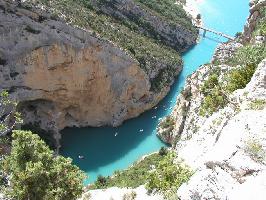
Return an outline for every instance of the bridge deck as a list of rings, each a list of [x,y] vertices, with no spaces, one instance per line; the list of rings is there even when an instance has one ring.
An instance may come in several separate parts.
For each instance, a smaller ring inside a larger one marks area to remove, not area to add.
[[[196,26],[196,27],[205,31],[211,32],[215,34],[219,35],[226,38],[230,40],[234,40],[235,38],[226,34],[225,34],[221,32],[216,31],[211,29],[199,26]]]

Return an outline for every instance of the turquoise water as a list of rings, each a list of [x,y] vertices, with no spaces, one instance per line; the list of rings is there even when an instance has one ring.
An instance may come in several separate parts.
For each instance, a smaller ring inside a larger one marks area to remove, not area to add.
[[[156,137],[156,127],[158,123],[158,119],[165,116],[170,113],[178,95],[185,82],[185,78],[193,72],[202,64],[209,62],[218,43],[225,40],[213,34],[207,33],[206,38],[201,38],[200,43],[183,55],[184,63],[184,68],[171,89],[170,93],[158,104],[158,108],[146,112],[137,118],[126,121],[123,125],[117,128],[108,127],[96,128],[68,128],[62,131],[62,145],[61,154],[67,157],[71,157],[74,163],[87,173],[89,177],[84,183],[87,184],[95,181],[98,175],[112,175],[115,170],[125,169],[144,155],[158,150],[165,145]],[[198,0],[199,9],[200,9],[205,26],[228,34],[234,36],[237,32],[242,31],[245,22],[248,15],[248,0]],[[78,155],[84,155],[85,159],[78,159]],[[151,116],[157,116],[156,120]],[[138,131],[141,129],[145,130],[142,132]],[[118,135],[114,136],[117,131]]]

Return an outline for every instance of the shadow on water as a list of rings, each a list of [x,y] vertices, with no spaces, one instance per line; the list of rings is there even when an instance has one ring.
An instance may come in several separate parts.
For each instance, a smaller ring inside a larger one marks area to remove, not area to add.
[[[144,140],[148,137],[150,137],[155,133],[155,129],[160,119],[170,113],[171,110],[174,103],[172,100],[176,94],[176,90],[180,90],[179,83],[178,85],[179,79],[184,79],[184,77],[179,77],[171,89],[168,95],[155,107],[136,118],[128,120],[118,127],[117,128],[109,127],[94,128],[90,127],[84,128],[67,128],[62,131],[63,135],[62,142],[63,145],[61,151],[64,156],[72,157],[75,164],[77,164],[83,171],[98,171],[98,168],[102,167],[114,162],[122,157],[126,156],[127,152],[135,148]],[[78,155],[82,155],[86,158],[83,160],[78,159]],[[73,151],[77,154],[73,157]],[[161,146],[165,146],[161,141]],[[73,145],[78,143],[78,147]]]

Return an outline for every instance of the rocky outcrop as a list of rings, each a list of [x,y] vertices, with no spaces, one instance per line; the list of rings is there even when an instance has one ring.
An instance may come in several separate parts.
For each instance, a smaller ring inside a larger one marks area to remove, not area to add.
[[[200,126],[203,125],[207,118],[206,116],[200,116],[200,110],[203,100],[204,95],[200,92],[204,82],[208,79],[211,74],[210,72],[215,68],[219,68],[222,74],[224,74],[233,68],[232,67],[224,64],[218,66],[218,67],[214,64],[208,64],[202,66],[194,73],[186,79],[186,83],[183,90],[178,97],[176,105],[173,110],[171,116],[175,121],[172,132],[165,132],[168,131],[163,129],[160,124],[163,124],[167,118],[164,118],[160,123],[157,130],[157,135],[164,141],[170,144],[175,145],[178,140],[186,140],[190,138],[195,133],[199,130]],[[243,45],[237,42],[234,41],[222,44],[217,47],[213,57],[213,63],[217,62],[217,61],[221,62],[231,57],[237,49]]]
[[[0,8],[0,80],[1,89],[7,89],[18,102],[20,110],[24,117],[24,122],[41,128],[47,131],[57,132],[65,127],[97,126],[107,125],[118,126],[125,120],[136,116],[155,105],[165,96],[169,89],[168,84],[159,92],[151,91],[151,79],[157,75],[164,66],[153,70],[150,75],[142,69],[137,61],[112,43],[102,39],[91,33],[68,25],[51,14],[33,7],[29,8],[16,5],[13,1],[0,1]],[[173,66],[175,76],[180,72],[181,66]],[[189,42],[185,38],[181,39],[186,47]],[[55,135],[57,140],[61,135]]]
[[[143,1],[138,2],[133,0],[116,0],[111,2],[107,1],[102,1],[92,0],[92,4],[96,7],[102,12],[115,18],[121,19],[125,21],[128,20],[134,20],[138,22],[141,26],[139,27],[140,31],[144,32],[154,38],[159,39],[165,42],[165,44],[179,51],[184,51],[188,48],[195,44],[197,38],[196,29],[192,31],[183,25],[191,24],[191,21],[188,17],[180,23],[177,18],[177,22],[170,23],[166,20],[162,20],[161,17],[149,11],[148,7],[144,7],[142,4]],[[186,16],[185,11],[180,10],[180,16]]]
[[[266,102],[266,80],[266,59],[258,67],[251,81],[244,89],[236,91],[233,95],[239,107],[237,108],[231,105],[216,113],[207,119],[195,134],[188,140],[180,142],[176,148],[179,156],[183,158],[196,172],[188,183],[183,185],[178,191],[178,195],[182,200],[195,199],[253,199],[256,195],[256,199],[264,199],[266,186],[264,181],[266,166],[266,143],[265,130]],[[262,102],[257,108],[254,103],[258,101]]]
[[[226,74],[235,68],[242,66],[232,65],[228,62],[234,55],[236,51],[244,45],[263,45],[265,37],[258,30],[259,24],[266,20],[261,12],[266,7],[265,0],[251,2],[250,16],[240,39],[230,42],[222,44],[217,47],[211,64],[203,65],[187,79],[184,89],[179,96],[175,107],[171,115],[162,120],[158,128],[158,135],[165,141],[173,145],[179,158],[183,159],[195,172],[189,181],[181,186],[176,192],[181,200],[186,200],[217,199],[221,200],[250,199],[256,199],[261,200],[265,199],[266,183],[265,184],[266,170],[266,125],[265,121],[266,117],[266,59],[262,60],[258,66],[251,80],[244,89],[240,89],[227,96],[227,105],[212,114],[205,115],[201,113],[201,109],[204,98],[202,90],[205,81],[218,70],[219,72],[218,81],[226,84],[227,79]],[[168,117],[174,119],[173,128],[171,132],[163,129],[161,124],[164,124]]]
[[[214,72],[219,71],[218,82],[226,85],[227,74],[232,70],[241,68],[241,66],[227,62],[247,41],[250,45],[254,45],[259,42],[253,37],[249,39],[245,32],[240,41],[238,37],[233,41],[219,45],[216,50],[211,63],[202,66],[187,79],[184,89],[178,97],[176,105],[172,113],[161,121],[157,130],[158,136],[167,143],[172,144],[173,148],[176,152],[178,159],[181,159],[194,170],[194,173],[189,181],[181,186],[177,191],[178,199],[183,200],[204,200],[208,199],[227,200],[236,200],[240,199],[248,200],[252,199],[261,200],[265,200],[266,182],[266,121],[266,58],[259,63],[250,81],[243,89],[239,89],[230,94],[226,94],[227,104],[213,113],[205,115],[201,113],[201,108],[204,98],[202,90],[205,81],[209,79]],[[264,1],[256,1],[250,10],[256,10]],[[246,27],[250,27],[250,19],[254,13],[252,12]],[[103,194],[103,191],[91,191],[95,193]],[[121,191],[116,191],[116,194],[121,194]]]
[[[177,99],[177,103],[170,117],[176,120],[170,133],[159,127],[158,134],[163,140],[172,144],[177,152],[178,157],[184,160],[195,172],[189,181],[181,186],[177,192],[180,199],[185,200],[217,199],[221,200],[250,199],[256,199],[261,200],[265,199],[266,183],[265,184],[266,170],[266,125],[265,121],[266,115],[266,59],[262,60],[258,66],[250,82],[242,89],[237,90],[227,96],[228,102],[225,107],[212,114],[207,115],[202,115],[200,111],[203,100],[202,88],[206,80],[212,75],[214,71],[219,69],[219,82],[226,79],[226,74],[233,69],[241,66],[225,64],[235,53],[240,48],[247,43],[254,45],[258,43],[262,46],[263,41],[257,39],[260,35],[254,36],[254,30],[257,30],[257,25],[262,16],[258,13],[265,5],[265,1],[260,1],[251,5],[251,14],[242,37],[241,43],[234,41],[219,45],[213,57],[212,63],[201,67],[187,79],[184,89]],[[222,82],[226,85],[226,80]],[[166,118],[161,123],[166,122]]]
[[[246,24],[244,28],[243,37],[244,35],[243,40],[245,42],[249,42],[252,38],[252,33],[254,32],[258,22],[260,21],[262,17],[262,13],[260,12],[263,12],[262,7],[263,9],[266,5],[266,1],[264,0],[251,0],[250,3],[250,15]],[[265,36],[261,36],[263,37],[259,39],[263,41],[261,42],[265,42],[266,40]]]

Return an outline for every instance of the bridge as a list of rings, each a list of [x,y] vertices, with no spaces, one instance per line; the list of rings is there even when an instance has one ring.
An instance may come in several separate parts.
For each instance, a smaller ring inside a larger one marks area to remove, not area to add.
[[[204,31],[203,36],[204,38],[206,34],[206,32],[210,32],[221,36],[230,40],[234,40],[235,38],[231,36],[224,33],[213,30],[205,27],[197,26],[195,27],[201,29]]]

